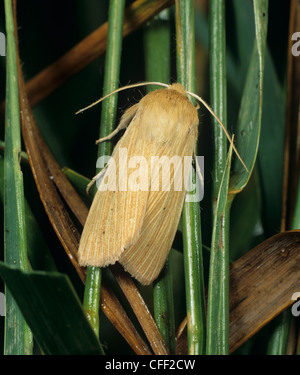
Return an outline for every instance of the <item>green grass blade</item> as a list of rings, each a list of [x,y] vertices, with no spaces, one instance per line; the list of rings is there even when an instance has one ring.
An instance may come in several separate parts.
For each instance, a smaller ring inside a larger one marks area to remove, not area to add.
[[[170,254],[158,278],[154,281],[153,286],[153,296],[154,318],[160,332],[164,341],[169,349],[170,354],[175,354],[175,330],[174,307],[174,302],[172,278],[173,273],[172,260]]]
[[[230,178],[229,195],[227,199],[222,202],[223,210],[215,218],[211,250],[210,278],[209,283],[208,311],[207,316],[207,353],[212,354],[228,354],[228,267],[229,255],[228,251],[223,250],[228,248],[229,232],[229,216],[231,204],[235,194],[244,189],[248,182],[255,163],[258,150],[262,116],[263,78],[266,44],[268,0],[260,1],[254,0],[254,7],[256,38],[254,45],[242,98],[236,131],[236,146],[248,170],[247,172],[239,160],[235,158],[232,168],[234,175]],[[217,276],[217,280],[213,279]]]
[[[25,217],[25,210],[23,180],[19,159],[21,150],[20,120],[19,109],[18,82],[16,56],[16,46],[14,36],[14,24],[13,19],[12,4],[10,0],[5,0],[5,7],[7,46],[6,98],[5,137],[4,172],[4,258],[6,263],[10,265],[15,265],[21,269],[27,269],[27,251]],[[26,324],[20,311],[9,290],[5,286],[6,304],[5,333],[4,354],[31,354],[32,350],[32,335]]]
[[[285,128],[285,88],[282,87],[278,79],[274,62],[268,49],[266,52],[264,78],[262,125],[260,137],[260,144],[258,154],[258,164],[261,183],[263,203],[263,226],[267,237],[276,234],[281,222],[282,196],[284,150]]]
[[[95,334],[99,337],[99,306],[100,300],[101,278],[101,270],[96,267],[87,267],[86,277],[83,304],[84,310],[86,314],[87,319],[90,323],[93,329]]]
[[[145,62],[146,76],[146,81],[156,81],[169,83],[170,77],[170,10],[166,9],[148,23],[144,29]],[[161,334],[171,354],[175,354],[175,323],[174,316],[172,266],[170,254],[160,275],[153,283],[153,296],[154,318]],[[157,86],[146,86],[147,93],[157,89]]]
[[[114,90],[118,87],[119,76],[121,56],[123,21],[124,14],[125,0],[110,0],[108,23],[109,21],[107,47],[105,65],[105,71],[103,96]],[[84,307],[96,334],[99,335],[99,303],[101,283],[101,272],[100,268],[94,267],[88,267],[87,271],[84,298]],[[117,105],[117,95],[113,95],[103,102],[101,115],[100,138],[111,133],[115,125]],[[112,151],[112,142],[100,143],[98,150],[98,156],[110,155]]]
[[[103,96],[113,91],[118,88],[121,59],[122,41],[122,35],[124,14],[125,0],[110,0],[109,7],[109,14],[108,23],[109,21],[107,48],[105,63],[105,71],[103,92]],[[118,95],[114,94],[105,100],[102,104],[100,131],[99,138],[103,137],[111,133],[115,127]],[[100,144],[98,150],[98,156],[109,155],[112,153],[112,142],[108,141]]]
[[[262,111],[263,77],[266,43],[268,0],[254,1],[254,7],[256,31],[256,40],[253,49],[244,89],[240,108],[238,122],[236,130],[236,146],[241,156],[249,171],[248,173],[237,158],[233,161],[233,172],[236,174],[231,178],[230,190],[234,193],[241,191],[246,185],[249,179],[255,163],[258,149],[260,135]]]
[[[224,182],[224,173],[226,166],[228,170],[227,151],[227,141],[225,133],[218,122],[213,120],[214,140],[213,194],[214,220],[213,235],[218,235],[221,240],[219,244],[213,236],[211,251],[211,261],[209,285],[214,284],[214,294],[210,288],[211,293],[208,300],[209,304],[207,309],[210,313],[207,325],[207,354],[228,354],[229,348],[229,314],[228,310],[229,302],[228,281],[229,259],[229,221],[230,205],[225,203],[224,208],[220,213],[216,206],[224,203],[217,200],[220,190],[220,185],[222,181]],[[226,73],[225,18],[225,2],[212,0],[210,5],[210,91],[211,105],[217,115],[226,126],[227,120],[227,96]],[[226,195],[226,184],[223,188]],[[226,203],[227,196],[223,197]]]
[[[176,4],[176,36],[177,42],[176,46],[177,60],[177,72],[178,82],[184,85],[185,89],[194,93],[195,89],[195,43],[194,20],[194,12],[193,1],[189,0],[185,1],[181,0],[177,0],[175,4]]]
[[[232,152],[232,145],[229,150],[224,172],[220,187],[215,210],[212,238],[208,293],[207,308],[207,330],[206,353],[210,355],[225,355],[229,353],[229,252],[224,250],[228,245],[229,212],[230,208],[231,200],[228,196],[228,190]]]
[[[227,121],[227,98],[226,71],[225,20],[225,5],[224,0],[212,0],[210,3],[210,46],[209,50],[210,56],[210,105],[221,120],[226,127]],[[227,139],[225,134],[219,123],[214,119],[212,119],[213,123],[214,141],[214,156],[213,179],[213,200],[216,201],[221,180],[223,176],[226,163],[227,153]]]
[[[71,284],[67,276],[54,272],[53,273],[37,271],[33,272],[24,271],[0,262],[0,275],[8,287],[19,306],[34,335],[36,340],[44,354],[53,355],[101,354],[101,349],[100,344],[89,323],[85,317],[83,309],[78,297]]]
[[[146,79],[149,81],[156,81],[163,82],[168,84],[170,80],[170,71],[171,63],[170,59],[171,55],[170,46],[171,38],[170,31],[171,33],[170,18],[170,9],[167,9],[162,12],[146,25],[143,32],[144,36],[145,58],[145,63]],[[158,88],[157,86],[148,85],[146,87],[147,93]]]
[[[26,199],[25,200],[25,211],[26,233],[27,249],[29,262],[31,267],[35,270],[41,270],[52,271],[56,270],[56,266],[53,259],[49,249],[41,232],[38,224]],[[4,159],[0,154],[0,200],[4,205]],[[44,249],[41,253],[40,249]]]
[[[205,353],[205,337],[206,329],[205,306],[204,276],[202,248],[201,244],[202,242],[201,231],[195,235],[201,226],[200,205],[194,205],[190,203],[186,203],[183,213],[183,226],[185,222],[183,235],[184,255],[185,285],[187,308],[188,347],[189,354],[197,355],[201,355]],[[196,177],[194,173],[193,177],[194,181]]]
[[[199,202],[186,202],[183,209],[182,224],[185,269],[187,272],[185,276],[188,323],[187,327],[188,337],[188,350],[190,354],[203,354],[205,351],[205,311],[202,254],[201,227],[200,208]],[[194,22],[194,5],[192,0],[176,0],[176,7],[177,66],[178,82],[182,84],[188,91],[195,92],[195,45]],[[195,172],[193,168],[193,179],[195,182]]]
[[[239,63],[235,70],[235,75],[239,81],[238,87],[244,86],[243,92],[239,89],[241,99],[236,126],[234,130],[236,141],[236,146],[243,160],[248,168],[249,174],[245,169],[235,155],[234,156],[232,168],[233,174],[230,181],[230,189],[231,194],[235,195],[244,189],[248,183],[256,162],[261,132],[263,95],[265,95],[265,85],[263,85],[264,74],[264,64],[266,49],[267,9],[268,4],[264,1],[256,3],[254,22],[252,22],[252,16],[248,11],[246,18],[244,6],[237,0],[233,1],[236,21],[229,25],[229,30],[234,30],[237,34],[237,42],[230,48],[235,52],[236,58]],[[251,186],[239,198],[239,202],[234,202],[233,220],[231,220],[235,230],[230,232],[233,234],[231,244],[231,255],[233,259],[240,255],[237,252],[244,254],[251,246],[256,244],[262,234],[261,205],[261,186],[259,186],[258,172],[257,168],[251,182]],[[253,194],[251,199],[257,201],[257,205],[250,207],[249,198],[247,204],[248,214],[251,214],[248,227],[243,226],[241,220],[239,220],[240,212],[247,213],[241,210],[241,203],[249,194]],[[238,105],[237,97],[231,95],[228,110],[233,118],[235,118],[235,109]],[[254,45],[250,55],[245,46],[250,46],[254,39]],[[246,236],[242,240],[242,232],[248,230]],[[232,82],[229,82],[229,87],[233,87]],[[260,27],[256,27],[256,23],[260,23]],[[261,147],[261,155],[265,152]],[[266,160],[261,164],[266,166]],[[256,30],[257,40],[255,39],[255,32]],[[267,74],[271,74],[269,68]],[[275,188],[271,189],[275,192]],[[270,202],[269,198],[266,202]]]
[[[270,325],[271,331],[268,336],[268,343],[267,348],[266,355],[285,355],[287,350],[289,334],[292,320],[292,316],[291,311],[287,309],[273,320]]]
[[[290,229],[300,229],[300,177],[299,175],[298,184],[296,197],[296,201],[294,211],[292,224],[292,228]]]

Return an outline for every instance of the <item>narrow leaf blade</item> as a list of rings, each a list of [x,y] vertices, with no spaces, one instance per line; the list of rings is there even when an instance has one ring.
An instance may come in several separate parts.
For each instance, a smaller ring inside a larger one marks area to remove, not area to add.
[[[41,349],[45,354],[52,355],[101,354],[100,344],[84,314],[82,307],[76,294],[69,280],[65,275],[53,272],[30,272],[22,271],[12,266],[8,266],[0,261],[0,275],[12,294]]]
[[[254,1],[254,7],[256,34],[256,39],[254,44],[241,103],[236,133],[236,140],[237,148],[241,156],[249,171],[248,173],[238,160],[234,160],[233,167],[233,171],[235,174],[231,180],[230,190],[235,193],[243,189],[246,185],[249,179],[255,163],[258,149],[260,135],[262,112],[263,75],[266,45],[266,38],[268,19],[267,15],[268,5],[268,0]]]
[[[228,247],[226,243],[228,240],[228,233],[225,229],[229,225],[225,225],[228,217],[232,197],[228,197],[228,191],[232,152],[232,146],[231,144],[228,154],[223,176],[221,182],[215,210],[211,249],[211,254],[208,293],[207,308],[207,333],[206,354],[228,354],[229,348],[229,260]]]

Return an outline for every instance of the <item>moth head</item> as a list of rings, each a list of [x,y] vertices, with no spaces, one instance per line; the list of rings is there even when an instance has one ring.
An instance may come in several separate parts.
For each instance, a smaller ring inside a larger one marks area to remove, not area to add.
[[[182,84],[176,83],[172,83],[174,84],[169,85],[168,89],[171,89],[176,91],[180,93],[185,96],[186,96],[186,91],[184,87],[185,86],[180,85]]]
[[[238,152],[234,146],[233,141],[228,132],[226,128],[222,122],[209,105],[199,96],[190,91],[186,91],[182,85],[178,83],[174,83],[170,85],[160,82],[140,82],[142,83],[133,84],[122,87],[117,89],[101,98],[95,102],[88,106],[76,112],[77,114],[97,104],[105,99],[110,96],[118,92],[131,88],[148,85],[155,85],[169,89],[175,90],[185,96],[190,95],[200,103],[204,105],[207,109],[218,122],[223,129],[224,132],[230,143],[231,143],[236,154],[243,165],[247,172],[249,172],[246,166]],[[195,108],[197,109],[200,107],[198,106]]]

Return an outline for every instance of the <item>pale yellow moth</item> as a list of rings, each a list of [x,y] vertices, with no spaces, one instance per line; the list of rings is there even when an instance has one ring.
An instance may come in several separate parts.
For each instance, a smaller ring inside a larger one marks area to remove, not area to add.
[[[107,137],[99,140],[98,142],[110,139],[120,130],[127,128],[124,134],[115,147],[110,162],[94,180],[102,177],[93,201],[81,236],[78,254],[79,265],[87,266],[105,267],[118,261],[126,270],[142,284],[147,285],[156,279],[164,265],[172,245],[179,222],[186,193],[185,188],[177,189],[175,185],[178,177],[184,179],[187,173],[170,164],[170,176],[169,190],[163,189],[162,176],[163,167],[151,168],[150,161],[153,156],[162,157],[170,160],[174,157],[189,157],[191,166],[198,134],[198,115],[197,110],[186,96],[190,94],[203,102],[201,98],[186,91],[182,85],[175,83],[171,85],[150,82],[129,86],[125,88],[147,84],[158,84],[167,88],[155,90],[149,93],[124,113],[116,130]],[[125,162],[122,155],[126,149],[126,160],[140,160],[139,166]],[[140,161],[150,162],[146,165]],[[205,104],[211,112],[213,111]]]

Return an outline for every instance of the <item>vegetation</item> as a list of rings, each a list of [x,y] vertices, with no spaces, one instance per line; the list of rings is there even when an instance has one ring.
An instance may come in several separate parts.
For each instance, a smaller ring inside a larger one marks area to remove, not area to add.
[[[298,122],[299,100],[297,88],[300,73],[290,49],[300,12],[298,1],[238,0],[133,0],[41,2],[5,0],[0,13],[0,30],[6,37],[6,57],[0,57],[1,102],[0,193],[1,208],[0,291],[5,293],[6,312],[1,318],[0,349],[5,354],[297,354],[298,322],[291,312],[292,294],[300,291],[299,271],[300,215]],[[76,257],[80,236],[92,198],[84,190],[96,170],[97,156],[111,154],[116,139],[95,147],[95,140],[111,132],[126,109],[155,87],[123,91],[80,115],[75,115],[76,111],[126,83],[146,81],[177,82],[206,100],[226,126],[246,166],[239,161],[218,123],[202,105],[199,111],[200,127],[196,153],[204,157],[204,197],[202,201],[185,203],[179,228],[165,268],[152,286],[144,287],[135,282],[118,264],[104,269],[79,267]]]

